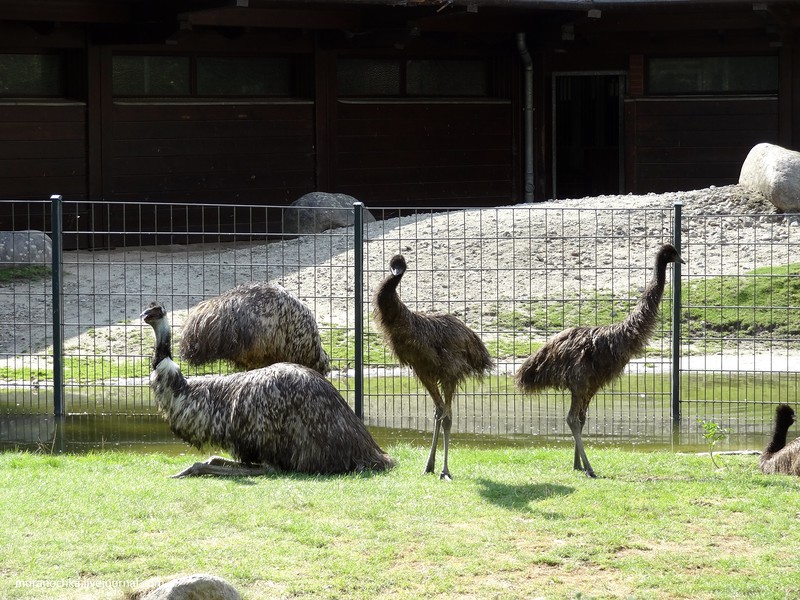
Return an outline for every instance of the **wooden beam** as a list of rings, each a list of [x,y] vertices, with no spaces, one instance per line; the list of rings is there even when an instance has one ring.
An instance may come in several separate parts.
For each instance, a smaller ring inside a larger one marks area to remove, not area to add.
[[[73,22],[94,23],[121,23],[129,21],[131,17],[130,3],[126,0],[43,0],[39,1],[21,0],[0,0],[0,19],[8,21]]]
[[[361,12],[346,8],[332,9],[255,9],[221,8],[183,13],[180,18],[192,26],[233,27],[279,28],[300,28],[325,30],[338,29],[356,30],[361,28],[362,24]]]

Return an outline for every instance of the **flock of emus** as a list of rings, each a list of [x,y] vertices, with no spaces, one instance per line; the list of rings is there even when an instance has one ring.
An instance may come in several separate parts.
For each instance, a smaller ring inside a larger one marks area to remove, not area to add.
[[[183,471],[177,475],[253,475],[282,471],[327,474],[390,469],[395,463],[377,443],[326,376],[331,366],[323,348],[314,316],[306,305],[281,287],[263,282],[241,285],[196,306],[186,322],[180,345],[181,358],[194,365],[221,359],[228,360],[245,371],[226,375],[185,378],[172,360],[170,327],[164,307],[155,301],[141,315],[156,333],[150,380],[156,403],[175,434],[197,448],[209,446],[225,449],[235,460],[214,456]],[[604,326],[570,328],[558,334],[522,363],[515,375],[515,383],[525,394],[549,388],[568,390],[572,396],[567,421],[574,439],[574,468],[595,477],[583,446],[582,433],[590,401],[600,389],[622,373],[629,360],[642,352],[653,332],[665,286],[667,264],[683,261],[674,246],[665,244],[656,255],[652,278],[632,312],[623,321]],[[400,299],[397,289],[408,265],[400,254],[390,259],[390,272],[374,295],[374,320],[400,364],[411,368],[436,405],[433,438],[424,472],[434,472],[439,433],[443,436],[443,463],[440,478],[451,479],[448,460],[452,419],[452,399],[465,378],[488,375],[494,362],[479,336],[453,315],[411,311]],[[786,446],[787,430],[794,421],[794,412],[788,405],[778,407],[774,435],[761,457],[762,472],[800,475],[800,438]]]

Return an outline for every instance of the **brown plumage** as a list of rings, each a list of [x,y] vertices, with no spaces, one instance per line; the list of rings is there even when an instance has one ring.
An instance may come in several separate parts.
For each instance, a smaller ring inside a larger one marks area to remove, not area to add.
[[[653,276],[631,314],[621,322],[609,325],[589,327],[574,327],[561,332],[551,339],[537,352],[524,361],[516,372],[515,382],[523,392],[534,393],[549,388],[571,391],[571,402],[567,420],[575,442],[574,469],[584,471],[588,476],[595,477],[583,447],[582,432],[589,403],[599,389],[622,374],[630,359],[642,353],[656,326],[658,311],[665,285],[667,263],[683,261],[672,244],[666,244],[660,248],[656,256]]]
[[[178,475],[248,475],[284,471],[328,474],[367,470],[385,470],[395,463],[378,445],[332,384],[317,372],[304,366],[290,363],[278,363],[262,368],[228,375],[185,378],[172,359],[170,344],[170,328],[163,305],[153,302],[140,317],[154,329],[155,344],[150,381],[156,403],[175,434],[197,448],[212,446],[228,451],[237,462],[214,457],[206,462],[193,465]]]
[[[783,404],[777,407],[776,412],[775,428],[770,442],[760,456],[760,470],[766,474],[772,474],[779,473],[800,476],[800,437],[787,444],[786,443],[788,429],[795,421],[795,412],[790,406]]]
[[[440,426],[443,433],[444,462],[440,477],[445,480],[451,478],[448,466],[448,459],[452,414],[452,399],[459,385],[469,376],[484,376],[493,367],[493,362],[480,337],[453,315],[414,312],[407,308],[398,295],[397,288],[407,267],[404,257],[396,254],[390,261],[390,274],[381,284],[374,296],[374,319],[386,342],[401,364],[411,367],[435,403],[435,417],[433,438],[425,472],[434,472],[436,452]]]
[[[264,282],[253,282],[237,286],[216,297],[201,302],[191,311],[182,329],[180,344],[180,355],[189,365],[198,365],[217,360],[229,360],[237,367],[247,370],[266,366],[279,362],[289,362],[304,365],[324,375],[330,371],[329,359],[322,345],[315,317],[309,308],[296,297],[280,286]]]

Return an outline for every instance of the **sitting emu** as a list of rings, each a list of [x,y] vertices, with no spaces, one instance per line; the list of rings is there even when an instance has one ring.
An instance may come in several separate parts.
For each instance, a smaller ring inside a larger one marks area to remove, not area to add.
[[[155,302],[142,312],[141,318],[154,329],[155,344],[150,381],[157,405],[175,434],[194,447],[214,446],[227,450],[237,461],[213,457],[207,461],[195,464],[175,476],[209,475],[261,475],[278,471],[326,474],[389,469],[395,462],[378,446],[365,427],[331,383],[314,370],[297,364],[277,363],[267,367],[228,375],[185,378],[172,359],[170,326],[163,306]]]
[[[795,412],[790,406],[783,404],[777,407],[774,432],[770,442],[760,456],[760,470],[766,474],[779,473],[800,476],[800,437],[787,444],[786,443],[788,429],[795,422]]]
[[[652,278],[632,312],[621,322],[603,326],[585,327],[574,327],[563,331],[552,338],[540,349],[524,361],[515,374],[515,382],[523,392],[534,393],[546,388],[567,389],[571,392],[571,402],[567,418],[574,440],[574,469],[584,471],[588,477],[596,477],[583,448],[582,433],[590,401],[603,386],[622,374],[630,359],[643,351],[656,326],[658,311],[664,290],[667,263],[684,262],[672,244],[665,244],[658,251]]]
[[[330,370],[329,358],[323,348],[314,314],[303,302],[279,285],[263,282],[253,282],[237,286],[216,297],[201,302],[191,311],[183,327],[180,343],[180,356],[191,366],[222,359],[231,361],[236,367],[246,370],[263,367],[279,362],[297,363],[313,369],[325,376]]]

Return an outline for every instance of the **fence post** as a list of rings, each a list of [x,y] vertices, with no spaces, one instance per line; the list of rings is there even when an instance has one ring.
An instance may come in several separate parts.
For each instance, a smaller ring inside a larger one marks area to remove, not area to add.
[[[62,294],[63,290],[62,261],[62,195],[51,195],[52,258],[52,304],[53,338],[53,387],[54,417],[64,417],[64,402],[63,325]]]
[[[681,392],[680,388],[681,378],[680,368],[681,350],[680,346],[681,336],[681,263],[675,262],[673,266],[672,331],[672,357],[671,380],[672,419],[674,424],[679,424],[681,417]],[[681,253],[681,231],[682,201],[675,201],[674,206],[673,237],[673,246]]]
[[[357,200],[353,203],[354,217],[354,284],[355,302],[354,314],[355,336],[355,357],[354,390],[355,394],[354,411],[359,418],[363,419],[363,366],[364,362],[363,349],[363,245],[363,218],[364,204]]]

